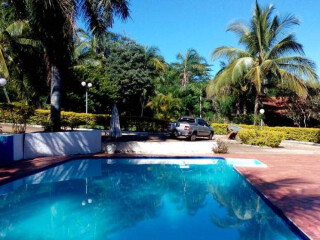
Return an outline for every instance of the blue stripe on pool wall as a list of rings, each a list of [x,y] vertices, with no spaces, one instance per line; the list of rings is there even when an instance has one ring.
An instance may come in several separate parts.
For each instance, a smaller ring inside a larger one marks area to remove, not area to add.
[[[0,165],[9,163],[13,161],[14,157],[14,151],[13,140],[13,136],[1,136],[0,134]]]

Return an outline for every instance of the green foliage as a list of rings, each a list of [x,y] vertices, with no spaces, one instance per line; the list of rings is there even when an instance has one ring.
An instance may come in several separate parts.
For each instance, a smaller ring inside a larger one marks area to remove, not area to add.
[[[282,132],[271,130],[262,130],[244,129],[240,129],[238,133],[238,137],[239,137],[242,143],[253,145],[263,146],[278,147],[281,143],[281,141],[285,139],[286,135]]]
[[[181,83],[181,87],[185,87],[190,81],[201,80],[208,78],[209,66],[206,61],[205,58],[201,57],[195,49],[188,49],[185,54],[178,53],[177,58],[178,62],[173,64],[173,65],[177,70],[180,74],[179,73]]]
[[[254,118],[256,117],[252,114],[241,114],[237,116],[236,116],[232,119],[232,123],[237,124],[244,124],[249,125],[254,123]]]
[[[275,8],[271,5],[268,7],[262,8],[256,1],[254,12],[249,24],[241,22],[235,22],[229,25],[227,30],[235,33],[239,38],[239,44],[243,45],[243,49],[234,47],[224,46],[217,48],[212,54],[213,59],[221,58],[226,61],[215,77],[208,83],[207,90],[208,97],[213,99],[225,96],[232,96],[237,98],[237,105],[240,106],[242,102],[246,106],[248,96],[255,96],[254,113],[258,115],[258,108],[259,96],[265,94],[265,90],[277,88],[282,89],[286,89],[293,92],[300,97],[305,98],[308,94],[307,85],[311,82],[317,81],[318,77],[315,70],[315,63],[311,60],[303,56],[304,53],[302,44],[298,43],[293,33],[288,33],[288,28],[299,24],[299,20],[292,15],[288,15],[282,18],[274,14]]]
[[[226,135],[228,131],[228,129],[227,129],[229,124],[217,123],[212,123],[211,125],[213,129],[215,134],[220,135]]]
[[[106,61],[106,73],[114,84],[118,87],[117,96],[117,104],[119,111],[128,115],[140,115],[145,106],[149,97],[153,91],[153,87],[152,80],[156,70],[155,66],[149,64],[145,57],[145,48],[132,41],[127,41],[125,42],[116,42],[110,46],[110,54]]]
[[[64,129],[69,128],[73,129],[79,127],[91,128],[100,129],[109,129],[110,123],[110,115],[102,114],[90,114],[82,113],[68,112],[62,111],[61,113],[62,125]],[[166,121],[151,118],[143,117],[124,116],[120,116],[120,122],[122,130],[131,131],[154,132],[162,132],[167,130],[168,122]],[[49,122],[50,112],[49,110],[36,109],[34,115],[30,118],[28,122],[32,124],[36,124],[45,126],[47,130],[51,130],[51,126]]]
[[[263,127],[263,130],[277,132],[282,133],[284,137],[284,139],[288,140],[292,140],[309,142],[320,143],[320,129],[318,128],[308,128],[286,127]],[[216,133],[214,134],[223,135],[229,134],[227,129],[230,124],[211,123],[211,125]],[[255,131],[259,130],[259,126],[240,124],[235,125],[238,126],[244,129],[249,130],[255,130]],[[248,132],[250,133],[245,133],[248,135],[253,132]]]
[[[0,103],[0,110],[1,108],[0,115],[0,121],[2,122],[6,122],[11,123],[13,124],[12,129],[14,133],[20,133],[25,132],[27,122],[29,119],[33,114],[33,108],[27,105],[20,103],[17,102],[13,103]]]
[[[81,125],[88,125],[92,126],[97,125],[108,126],[110,122],[110,115],[98,114],[92,114],[69,112],[61,111],[62,126],[67,127],[73,128],[78,127]],[[50,116],[50,111],[48,110],[37,109],[36,111],[35,109],[35,115],[30,118],[29,122],[33,124],[44,125],[48,126],[48,124]]]
[[[268,129],[272,129],[272,130],[284,133],[287,140],[305,141],[308,142],[320,143],[320,129],[318,128],[306,128],[288,127],[268,127]]]
[[[165,95],[161,94],[159,94],[154,97],[150,101],[147,106],[148,106],[155,112],[155,116],[157,119],[168,120],[173,120],[177,119],[180,115],[181,105],[181,99],[177,98],[174,98],[172,94]]]

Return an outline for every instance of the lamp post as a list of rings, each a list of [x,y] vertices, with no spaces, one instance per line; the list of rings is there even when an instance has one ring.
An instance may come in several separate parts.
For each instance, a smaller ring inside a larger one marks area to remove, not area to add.
[[[261,115],[261,122],[260,120],[261,124],[260,122],[261,127],[261,131],[263,126],[263,121],[262,117],[265,112],[265,110],[264,109],[260,109],[259,111]]]
[[[202,118],[202,90],[200,90],[200,100],[199,98],[200,102],[200,118]]]
[[[0,86],[3,87],[4,93],[8,103],[10,103],[10,100],[6,90],[5,85],[7,84],[7,80],[4,78],[0,78]]]
[[[92,83],[87,83],[83,81],[82,83],[81,81],[81,85],[86,88],[86,101],[85,99],[86,105],[86,113],[88,113],[88,92],[89,88],[93,87],[92,86]]]

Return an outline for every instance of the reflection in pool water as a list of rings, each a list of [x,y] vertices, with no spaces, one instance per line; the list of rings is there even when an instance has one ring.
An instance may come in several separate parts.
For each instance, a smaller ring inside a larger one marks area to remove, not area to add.
[[[290,230],[286,224],[279,218],[233,169],[222,161],[218,161],[216,165],[193,165],[186,169],[182,169],[176,165],[147,165],[107,164],[107,160],[76,160],[2,186],[0,186],[0,239],[108,239],[118,240],[137,239],[141,240],[176,239],[192,240],[209,239],[299,239]]]

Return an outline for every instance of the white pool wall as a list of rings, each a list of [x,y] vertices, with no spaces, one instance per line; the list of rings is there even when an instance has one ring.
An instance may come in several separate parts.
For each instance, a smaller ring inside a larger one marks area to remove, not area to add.
[[[87,131],[79,131],[44,133],[25,133],[24,150],[24,158],[27,159],[40,157],[57,156],[61,156],[79,154],[92,154],[96,153],[101,152],[102,148],[101,143],[101,130],[89,130]]]

